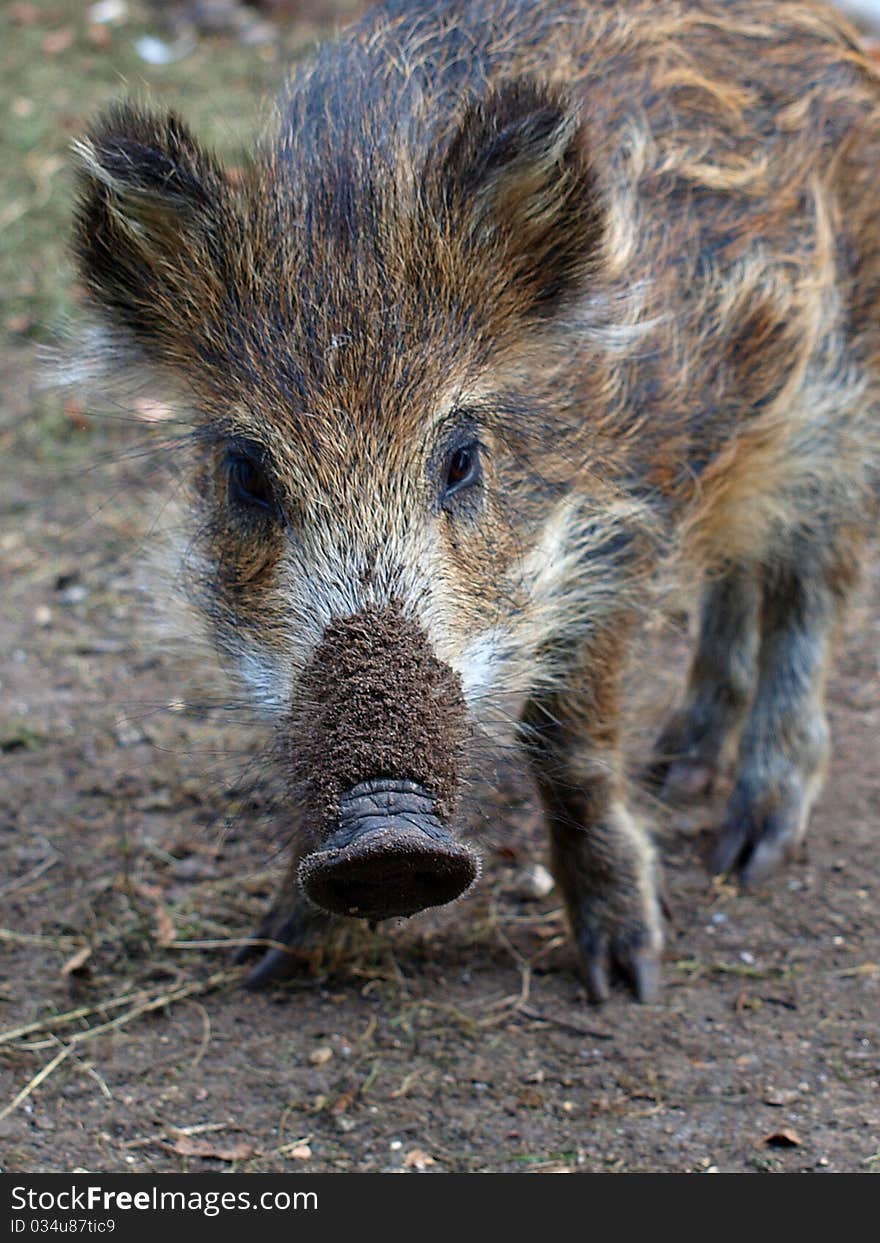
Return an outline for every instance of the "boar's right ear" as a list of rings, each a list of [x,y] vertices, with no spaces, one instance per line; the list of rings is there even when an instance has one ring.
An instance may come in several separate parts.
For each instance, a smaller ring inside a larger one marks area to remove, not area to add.
[[[453,229],[463,231],[471,249],[484,250],[486,261],[500,264],[505,276],[517,283],[527,299],[529,312],[542,316],[550,314],[583,287],[583,278],[595,263],[602,234],[602,213],[595,177],[587,155],[584,128],[576,110],[557,89],[525,79],[512,81],[496,89],[487,99],[471,102],[445,154],[439,177],[443,207]]]
[[[79,164],[79,200],[75,221],[74,250],[90,293],[114,329],[149,358],[167,361],[186,351],[186,338],[198,325],[218,292],[216,239],[228,200],[228,182],[217,164],[203,152],[175,114],[153,115],[126,104],[110,109],[74,148]]]

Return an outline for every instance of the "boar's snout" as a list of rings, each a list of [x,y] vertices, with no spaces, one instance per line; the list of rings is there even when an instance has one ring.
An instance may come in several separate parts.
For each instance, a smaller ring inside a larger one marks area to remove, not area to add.
[[[450,902],[462,894],[476,879],[479,868],[475,853],[456,841],[437,816],[435,799],[416,783],[378,780],[360,783],[340,799],[338,828],[325,840],[323,847],[302,860],[298,878],[309,898],[319,907],[335,913],[377,920],[397,916],[408,916],[426,908]]]
[[[374,920],[407,915],[454,900],[472,884],[479,872],[478,856],[450,832],[459,791],[468,717],[460,679],[450,666],[436,656],[423,628],[394,602],[384,607],[371,606],[330,623],[302,676],[299,701],[290,724],[293,770],[308,848],[297,870],[300,884],[313,904],[331,912]]]

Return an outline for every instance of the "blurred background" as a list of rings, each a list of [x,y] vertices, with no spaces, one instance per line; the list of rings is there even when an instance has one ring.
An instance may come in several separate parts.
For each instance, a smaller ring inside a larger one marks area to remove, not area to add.
[[[7,0],[0,8],[0,293],[2,349],[33,339],[51,339],[76,296],[64,256],[69,230],[71,190],[69,145],[103,104],[124,95],[145,96],[178,109],[221,155],[233,158],[253,139],[261,109],[281,81],[285,66],[364,7],[353,0],[270,0],[249,6],[236,0],[103,0],[90,4],[74,0]]]
[[[79,296],[66,259],[71,199],[69,144],[105,102],[126,95],[147,95],[158,105],[166,102],[184,115],[198,135],[232,162],[252,142],[265,101],[275,93],[286,66],[318,41],[350,21],[368,5],[358,0],[121,0],[5,0],[0,9],[0,354],[35,341],[52,341]],[[841,0],[839,7],[862,26],[870,47],[880,47],[880,0]]]

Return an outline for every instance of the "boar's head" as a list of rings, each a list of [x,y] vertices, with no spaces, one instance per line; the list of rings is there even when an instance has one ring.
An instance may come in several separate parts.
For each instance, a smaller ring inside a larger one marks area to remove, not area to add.
[[[310,898],[325,908],[379,919],[451,900],[477,875],[477,857],[452,834],[470,742],[476,732],[506,730],[557,644],[569,642],[582,612],[565,582],[566,566],[587,560],[590,541],[606,541],[569,504],[585,460],[578,439],[586,383],[574,307],[600,262],[601,213],[580,119],[555,91],[523,81],[511,83],[420,130],[409,114],[392,124],[393,102],[337,118],[308,78],[293,91],[270,144],[233,176],[202,150],[179,119],[117,106],[79,144],[81,195],[75,243],[80,266],[114,352],[151,365],[174,383],[195,412],[196,431],[185,451],[190,500],[182,575],[215,643],[276,727],[309,838],[298,875]]]

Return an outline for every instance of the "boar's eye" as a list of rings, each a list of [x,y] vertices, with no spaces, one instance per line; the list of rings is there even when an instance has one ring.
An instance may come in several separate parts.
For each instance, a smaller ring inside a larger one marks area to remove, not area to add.
[[[455,495],[478,481],[481,476],[479,442],[474,442],[456,448],[446,460],[441,504],[445,505]]]
[[[225,461],[230,501],[244,507],[270,511],[275,509],[275,500],[270,481],[262,464],[259,460],[259,450],[244,446],[234,445],[228,448]]]

